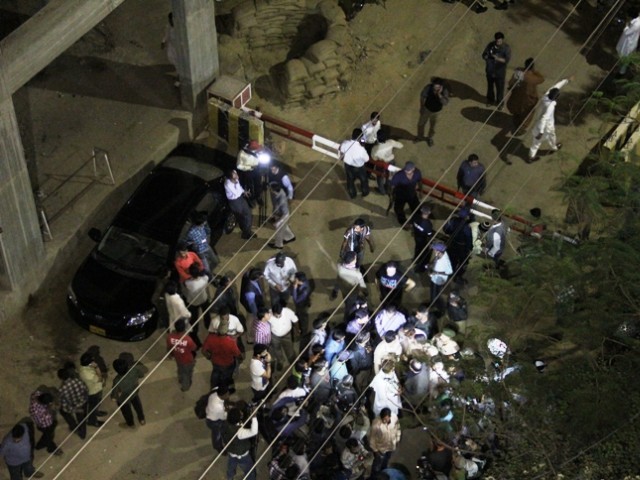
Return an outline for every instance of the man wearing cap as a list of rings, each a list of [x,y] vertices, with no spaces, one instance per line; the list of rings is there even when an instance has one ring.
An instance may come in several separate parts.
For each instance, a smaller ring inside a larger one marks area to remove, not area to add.
[[[431,207],[427,205],[422,205],[420,209],[413,217],[412,224],[414,240],[414,272],[420,273],[425,271],[430,261],[431,254],[431,250],[428,245],[433,236],[433,226],[430,219],[431,213]]]
[[[240,228],[242,232],[241,238],[246,239],[251,239],[255,235],[251,232],[253,219],[251,209],[248,203],[248,194],[240,183],[239,177],[236,170],[232,170],[227,173],[225,183],[224,181],[225,194],[229,204],[230,209],[236,217]]]
[[[362,134],[362,129],[353,129],[351,140],[346,140],[342,142],[339,148],[339,153],[340,157],[344,163],[348,195],[353,199],[357,194],[355,183],[357,178],[360,182],[362,196],[366,197],[369,193],[368,176],[365,165],[369,160],[369,155],[364,147],[360,144],[359,139]]]
[[[417,284],[405,274],[405,272],[398,267],[398,263],[394,261],[390,261],[383,265],[376,274],[376,282],[379,288],[380,300],[382,305],[389,303],[397,306],[401,306],[403,292],[412,290]]]
[[[411,228],[410,225],[405,226],[407,219],[404,209],[406,204],[408,204],[412,213],[416,211],[419,205],[418,192],[420,188],[422,178],[420,170],[416,168],[414,162],[408,161],[402,170],[395,173],[390,182],[391,189],[391,193],[394,203],[394,209],[398,222],[406,228]]]
[[[485,168],[479,161],[478,155],[474,154],[470,154],[468,158],[461,163],[457,175],[457,182],[458,190],[460,190],[466,195],[478,197],[484,193],[486,187]]]
[[[561,89],[568,84],[572,78],[564,79],[552,86],[545,94],[540,103],[537,116],[532,131],[533,140],[529,152],[527,163],[531,163],[540,159],[537,153],[543,141],[546,141],[550,146],[553,153],[562,148],[562,144],[557,142],[555,128],[555,109]]]
[[[417,408],[423,404],[430,392],[430,375],[428,370],[424,365],[424,364],[416,359],[412,359],[409,363],[409,370],[406,372],[404,382],[404,392],[407,399],[414,408]]]
[[[492,219],[491,226],[485,235],[484,248],[485,253],[489,258],[493,259],[497,268],[499,265],[501,256],[502,256],[506,242],[507,229],[503,222],[500,210],[494,209],[491,213]]]
[[[447,253],[445,244],[438,242],[432,245],[432,249],[434,250],[434,257],[429,275],[430,277],[430,301],[432,305],[436,304],[442,291],[446,285],[449,278],[453,273],[453,271],[449,257]]]
[[[356,252],[357,256],[356,267],[359,268],[362,266],[364,257],[365,243],[368,243],[371,253],[374,253],[375,247],[371,233],[371,229],[362,218],[357,218],[352,225],[345,232],[343,236],[343,240],[340,252],[340,259],[343,259],[345,254],[350,251]]]
[[[284,304],[288,301],[290,294],[289,290],[294,280],[297,269],[296,265],[292,258],[286,256],[283,252],[279,252],[273,257],[267,260],[264,270],[264,276],[269,286],[271,305],[281,302]]]
[[[473,247],[473,236],[470,224],[470,214],[469,209],[465,207],[460,209],[455,216],[447,221],[443,227],[443,232],[449,235],[449,245],[448,252],[456,281],[460,282],[464,282],[463,277],[467,267]]]

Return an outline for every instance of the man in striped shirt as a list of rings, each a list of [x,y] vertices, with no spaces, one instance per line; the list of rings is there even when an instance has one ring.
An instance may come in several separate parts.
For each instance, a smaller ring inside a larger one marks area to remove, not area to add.
[[[58,448],[54,440],[54,434],[57,423],[55,420],[53,409],[53,397],[50,393],[37,391],[32,393],[30,398],[29,413],[35,425],[42,434],[41,438],[35,445],[35,449],[39,449],[46,448],[48,453],[53,453],[56,455],[62,455],[62,450]]]
[[[271,318],[271,313],[267,308],[262,308],[258,310],[257,317],[257,321],[254,326],[254,343],[269,346],[271,343],[271,326],[269,321]]]

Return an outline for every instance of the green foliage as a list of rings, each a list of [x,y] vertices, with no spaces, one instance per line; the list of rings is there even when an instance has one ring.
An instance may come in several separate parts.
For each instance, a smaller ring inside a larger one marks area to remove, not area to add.
[[[557,478],[558,473],[567,478],[602,479],[624,478],[638,472],[637,456],[631,453],[640,451],[640,388],[640,341],[621,333],[620,326],[626,322],[640,322],[640,166],[615,160],[606,162],[594,157],[580,174],[563,178],[560,186],[572,221],[595,227],[591,239],[576,246],[549,238],[542,240],[524,239],[519,256],[508,262],[507,274],[497,278],[494,270],[481,273],[479,298],[485,303],[486,313],[480,334],[482,340],[495,335],[507,342],[525,369],[501,382],[493,383],[489,394],[497,401],[508,402],[511,408],[492,419],[499,444],[507,453],[493,464],[491,473],[494,478]],[[551,365],[543,375],[528,366],[535,358],[544,358]],[[640,100],[640,83],[625,84],[624,91]],[[621,98],[611,98],[611,111],[623,110]],[[514,401],[521,396],[527,401]]]

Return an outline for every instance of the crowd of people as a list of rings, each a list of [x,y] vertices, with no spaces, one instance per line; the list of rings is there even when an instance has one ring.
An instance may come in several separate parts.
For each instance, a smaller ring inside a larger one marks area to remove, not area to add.
[[[316,480],[409,479],[412,468],[391,461],[402,440],[401,418],[414,415],[427,427],[438,426],[438,435],[424,433],[425,452],[418,463],[421,478],[476,479],[499,444],[491,433],[475,438],[469,426],[455,420],[454,406],[458,401],[491,417],[493,409],[490,399],[459,399],[455,386],[466,380],[461,360],[475,354],[459,340],[462,323],[469,318],[468,304],[463,296],[466,268],[473,254],[482,254],[499,268],[509,232],[498,209],[492,212],[490,221],[480,224],[464,205],[448,217],[438,236],[431,221],[432,207],[421,198],[422,173],[412,160],[391,176],[384,164],[395,164],[394,150],[403,144],[390,138],[378,112],[372,112],[369,121],[353,132],[339,147],[349,196],[368,195],[370,176],[374,175],[379,193],[388,195],[399,225],[412,233],[414,248],[409,270],[393,259],[365,263],[366,246],[375,253],[374,230],[360,217],[347,227],[339,250],[336,282],[322,313],[310,319],[313,279],[282,248],[297,239],[289,225],[289,203],[294,197],[294,185],[281,164],[273,161],[258,177],[254,174],[265,148],[252,141],[240,152],[237,169],[226,174],[225,193],[244,240],[254,239],[252,207],[270,193],[274,239],[268,246],[278,251],[261,266],[250,266],[242,275],[238,296],[229,276],[215,276],[219,260],[210,243],[206,212],[194,212],[191,227],[177,248],[174,266],[164,286],[160,327],[167,329],[166,346],[176,363],[179,389],[190,391],[198,352],[211,363],[210,389],[196,405],[196,412],[210,430],[213,451],[226,454],[228,480],[234,479],[238,468],[248,480],[257,478],[255,461],[260,437],[269,451],[268,473],[271,480],[302,479]],[[44,476],[33,467],[33,450],[45,449],[50,455],[64,455],[55,440],[58,413],[72,431],[84,440],[88,429],[103,426],[103,395],[109,370],[96,345],[79,356],[79,366],[69,361],[58,370],[59,388],[39,387],[30,394],[27,417],[13,427],[0,446],[12,480]],[[554,112],[560,90],[570,79],[560,80],[539,99],[537,88],[544,80],[530,57],[513,73],[505,100],[506,69],[512,55],[503,33],[497,32],[481,54],[486,64],[487,106],[506,107],[513,114],[514,134],[521,134],[533,120],[532,141],[527,162],[536,161],[542,141],[547,141],[553,152],[561,148],[555,137]],[[145,414],[137,389],[147,370],[125,351],[111,364],[116,374],[109,392],[124,418],[123,429],[145,424]],[[434,77],[421,93],[416,140],[433,147],[439,113],[448,105],[450,93],[446,80]],[[484,167],[473,153],[460,166],[456,179],[459,191],[478,199],[487,189]],[[640,24],[635,11],[618,44],[619,55],[624,58],[637,48]],[[501,379],[518,368],[499,364],[510,352],[504,343],[492,338],[487,347],[498,369],[493,379]],[[405,301],[405,294],[420,284],[429,289],[429,298],[415,306]],[[239,371],[249,377],[250,390],[236,388]],[[341,316],[328,311],[341,293]],[[506,9],[511,1],[502,0],[498,8]],[[486,10],[484,2],[478,2],[478,12]],[[481,427],[490,431],[490,419]],[[207,335],[199,335],[201,322]]]

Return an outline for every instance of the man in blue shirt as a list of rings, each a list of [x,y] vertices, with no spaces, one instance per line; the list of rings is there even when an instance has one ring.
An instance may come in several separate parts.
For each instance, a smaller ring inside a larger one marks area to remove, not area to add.
[[[32,441],[28,427],[25,423],[19,423],[13,427],[11,432],[5,436],[0,446],[0,456],[4,457],[7,466],[9,471],[10,480],[21,480],[25,477],[30,478],[42,478],[45,474],[36,471],[32,463]]]

